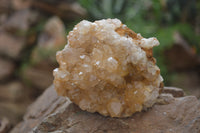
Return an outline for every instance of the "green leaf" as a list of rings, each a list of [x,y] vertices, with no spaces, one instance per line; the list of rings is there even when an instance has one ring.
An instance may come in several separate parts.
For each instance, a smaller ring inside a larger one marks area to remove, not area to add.
[[[106,16],[112,16],[112,0],[102,0],[101,4],[101,8],[103,12],[104,12]]]
[[[113,8],[114,12],[114,13],[118,14],[119,13],[122,11],[123,7],[125,4],[126,0],[115,0],[115,4],[113,5],[114,7],[113,6],[114,10]]]

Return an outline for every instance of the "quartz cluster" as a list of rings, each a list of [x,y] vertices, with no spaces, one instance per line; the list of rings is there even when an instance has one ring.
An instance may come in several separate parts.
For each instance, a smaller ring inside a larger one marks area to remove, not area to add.
[[[82,110],[86,110],[90,112],[98,112],[103,115],[114,117],[127,117],[148,107],[151,107],[155,102],[162,87],[162,82],[163,80],[160,74],[160,69],[156,66],[156,62],[152,55],[152,48],[160,44],[157,39],[153,37],[147,39],[131,30],[118,19],[103,19],[92,23],[88,21],[84,20],[79,23],[74,27],[73,31],[69,32],[68,39],[68,43],[62,51],[57,52],[56,57],[60,67],[54,70],[54,85],[57,92],[60,95],[69,97],[71,101],[78,105]]]

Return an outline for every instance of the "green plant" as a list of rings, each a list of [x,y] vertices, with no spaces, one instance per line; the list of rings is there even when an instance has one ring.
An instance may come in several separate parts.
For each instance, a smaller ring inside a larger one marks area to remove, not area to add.
[[[164,51],[172,46],[174,42],[174,32],[179,32],[189,43],[192,47],[196,50],[197,54],[200,54],[200,35],[198,35],[194,32],[194,28],[195,28],[192,24],[192,19],[196,17],[199,9],[200,11],[200,2],[196,2],[193,0],[189,1],[185,0],[148,0],[150,1],[144,0],[79,0],[80,4],[85,7],[88,12],[88,20],[93,21],[98,19],[109,18],[118,18],[131,29],[138,33],[140,33],[145,37],[149,37],[153,36],[157,37],[161,45],[155,48],[154,49],[154,56],[156,56],[158,66],[161,68],[161,73],[164,77],[164,79],[167,79],[165,83],[167,83],[170,75],[166,66]]]

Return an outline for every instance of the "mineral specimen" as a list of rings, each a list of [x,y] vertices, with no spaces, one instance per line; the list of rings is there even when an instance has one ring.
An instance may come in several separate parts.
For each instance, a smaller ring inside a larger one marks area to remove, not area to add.
[[[93,23],[85,20],[82,21],[74,27],[73,31],[70,32],[68,36],[68,43],[63,50],[58,52],[56,57],[60,67],[54,70],[54,82],[55,88],[58,94],[69,97],[71,101],[78,105],[82,110],[86,110],[90,112],[98,112],[103,115],[114,117],[127,117],[148,107],[150,107],[155,103],[162,85],[163,80],[160,74],[160,69],[156,66],[156,62],[152,55],[152,48],[160,44],[155,37],[147,39],[129,29],[126,25],[122,24],[120,20],[116,19],[108,19],[106,20],[100,20]]]

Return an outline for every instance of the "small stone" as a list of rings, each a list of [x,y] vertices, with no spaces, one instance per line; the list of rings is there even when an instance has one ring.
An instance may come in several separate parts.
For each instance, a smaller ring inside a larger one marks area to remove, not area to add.
[[[174,87],[164,87],[162,91],[164,93],[168,93],[173,95],[173,97],[183,97],[184,95],[184,93],[182,89]]]
[[[31,0],[13,0],[11,1],[14,9],[19,10],[30,8],[31,4]]]
[[[6,117],[2,117],[4,118],[0,119],[0,133],[6,133],[10,130],[11,126],[10,122],[9,121]]]
[[[32,89],[26,86],[22,83],[20,81],[16,80],[17,81],[11,81],[7,83],[1,83],[0,86],[0,118],[5,117],[9,118],[8,119],[12,125],[17,123],[22,119],[22,115],[24,114],[26,110],[28,105],[32,102],[34,98],[33,93],[34,95],[34,89]]]
[[[193,47],[192,48],[190,43],[186,40],[184,38],[179,32],[175,32],[173,36],[174,40],[174,44],[170,48],[165,50],[164,54],[166,59],[169,63],[167,63],[171,65],[168,65],[168,69],[174,71],[187,70],[191,70],[199,66],[200,64],[200,58]]]
[[[41,33],[38,38],[37,46],[36,47],[33,51],[32,56],[32,61],[35,62],[39,62],[43,60],[47,60],[47,59],[53,62],[56,62],[55,56],[56,52],[57,51],[63,48],[66,43],[67,43],[66,38],[65,31],[65,27],[62,21],[62,20],[57,17],[51,17],[47,22],[44,27],[44,29]]]
[[[156,62],[152,54],[152,48],[160,44],[156,38],[144,38],[122,24],[120,20],[116,19],[108,19],[106,20],[100,20],[93,23],[85,20],[76,25],[73,31],[69,32],[68,39],[68,43],[63,50],[58,52],[56,57],[60,67],[54,71],[54,83],[56,91],[60,95],[69,97],[71,101],[78,105],[82,110],[86,110],[90,112],[98,112],[103,115],[114,117],[127,117],[132,115],[133,113],[142,111],[145,108],[150,107],[155,103],[160,91],[162,82],[163,80],[160,74],[160,69],[156,66]],[[62,73],[68,73],[63,78]],[[84,67],[86,63],[88,67]]]
[[[27,82],[27,80],[29,84],[33,86],[39,88],[37,89],[43,90],[45,89],[52,84],[53,80],[53,77],[52,72],[56,67],[58,65],[52,64],[54,63],[49,63],[46,61],[33,65],[29,65],[23,69],[22,73],[20,75],[24,82]]]
[[[17,11],[11,15],[3,26],[4,26],[5,30],[10,32],[13,33],[13,32],[17,34],[16,35],[20,36],[24,35],[25,37],[26,33],[32,24],[36,22],[38,19],[39,13],[37,12],[32,11],[28,9],[23,9],[25,10],[21,10]]]
[[[20,56],[23,49],[25,45],[25,38],[21,37],[17,37],[13,36],[10,34],[4,32],[0,32],[0,54],[2,54],[2,55],[10,57],[16,59],[20,57],[18,56]]]
[[[4,59],[0,57],[0,81],[3,80],[7,79],[7,78],[13,74],[14,70],[14,63],[11,62],[11,61]]]
[[[0,25],[0,31],[2,28],[2,24],[5,23],[6,20],[8,16],[6,15],[8,14],[0,14],[0,23],[1,27]]]
[[[166,93],[162,93],[162,95],[161,93],[157,99],[157,102],[155,103],[163,105],[171,103],[173,100],[174,102],[174,98],[172,94],[168,93],[164,94]]]
[[[41,11],[39,12],[47,12],[49,14],[53,15],[58,16],[63,19],[66,20],[73,20],[78,18],[82,18],[86,16],[87,13],[85,9],[80,6],[79,2],[72,0],[60,0],[62,1],[54,0],[30,0],[31,2],[31,7],[35,8],[36,9]],[[24,0],[23,3],[25,3]]]
[[[6,13],[10,12],[11,6],[11,0],[1,0],[0,3],[0,14],[5,13]]]
[[[0,100],[2,101],[17,102],[21,102],[28,97],[28,94],[26,93],[28,88],[25,87],[21,82],[17,81],[14,81],[10,82],[6,84],[1,84],[0,87]],[[27,96],[24,96],[25,92]]]

